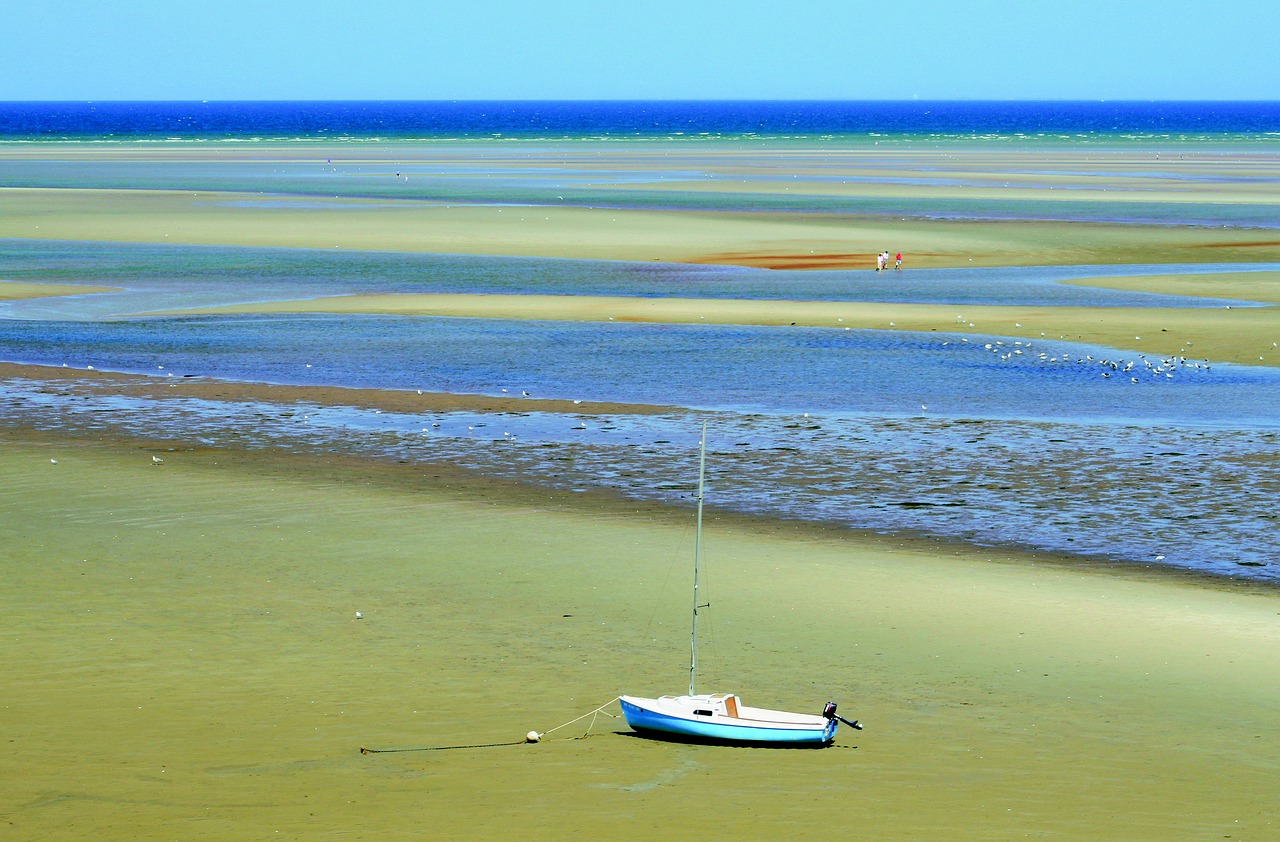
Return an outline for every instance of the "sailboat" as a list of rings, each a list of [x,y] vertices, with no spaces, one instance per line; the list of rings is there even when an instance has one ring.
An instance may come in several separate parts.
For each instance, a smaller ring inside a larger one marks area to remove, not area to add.
[[[731,744],[822,747],[832,743],[840,721],[859,731],[862,726],[837,714],[835,702],[828,702],[821,714],[804,714],[745,706],[736,693],[697,694],[696,689],[699,608],[699,582],[705,474],[707,425],[704,421],[701,436],[697,501],[697,526],[694,559],[692,630],[688,694],[650,698],[626,695],[620,697],[621,708],[629,727],[642,734],[663,739]]]

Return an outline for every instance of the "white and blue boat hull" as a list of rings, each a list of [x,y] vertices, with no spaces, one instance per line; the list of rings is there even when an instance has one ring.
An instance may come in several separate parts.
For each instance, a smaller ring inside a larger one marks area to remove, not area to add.
[[[623,696],[620,701],[625,720],[634,730],[660,737],[735,744],[766,744],[778,746],[823,746],[833,741],[838,725],[837,719],[743,707],[737,703],[736,697],[717,694],[712,696],[643,698]]]

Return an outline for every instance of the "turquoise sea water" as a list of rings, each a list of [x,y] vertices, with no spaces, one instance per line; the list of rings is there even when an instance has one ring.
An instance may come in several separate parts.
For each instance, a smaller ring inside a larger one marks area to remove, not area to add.
[[[333,199],[507,206],[603,207],[757,212],[828,213],[846,216],[894,216],[933,219],[1030,219],[1265,228],[1280,227],[1274,205],[1248,202],[1142,202],[1138,188],[1124,188],[1130,195],[1122,202],[1067,197],[1070,191],[1056,187],[1055,198],[914,198],[907,196],[790,194],[767,191],[733,193],[651,190],[629,185],[672,179],[713,184],[727,175],[698,169],[656,171],[649,166],[630,172],[624,154],[601,164],[596,153],[583,153],[562,147],[485,144],[462,164],[453,156],[425,164],[412,161],[424,151],[397,147],[368,162],[368,148],[361,148],[355,160],[345,160],[343,145],[316,151],[314,159],[303,161],[112,161],[0,159],[0,187],[187,190],[208,194],[208,202],[229,205],[218,193],[242,192],[230,206],[297,209],[330,207]],[[1117,172],[1098,172],[1075,166],[1073,174],[1131,179],[1160,177],[1144,166]],[[574,167],[521,169],[521,161],[531,164],[544,155],[570,159]],[[1280,143],[1277,139],[1253,141],[1251,148]],[[1280,184],[1256,175],[1245,180],[1262,184]],[[1240,176],[1224,175],[1224,186]]]

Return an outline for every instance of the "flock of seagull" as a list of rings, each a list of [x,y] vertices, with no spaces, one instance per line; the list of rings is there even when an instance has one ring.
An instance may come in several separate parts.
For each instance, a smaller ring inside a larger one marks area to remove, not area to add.
[[[1102,378],[1110,378],[1114,375],[1128,375],[1132,383],[1139,383],[1141,375],[1150,375],[1150,379],[1161,378],[1172,379],[1176,374],[1187,371],[1198,371],[1209,372],[1211,367],[1208,361],[1193,360],[1181,355],[1161,357],[1154,361],[1143,354],[1138,354],[1136,359],[1113,359],[1088,355],[1074,357],[1074,365],[1098,366]],[[991,352],[1001,361],[1034,360],[1041,363],[1052,364],[1073,363],[1072,355],[1064,352],[1060,355],[1041,352],[1031,355],[1033,347],[1032,341],[1012,340],[994,340],[983,344],[983,349]],[[957,321],[964,325],[964,316],[958,316]],[[962,338],[960,343],[969,344],[969,339]],[[976,327],[974,323],[968,321],[968,327]],[[1022,328],[1021,323],[1015,323],[1015,327]],[[1134,340],[1140,340],[1141,336],[1135,336]],[[942,345],[950,345],[949,340]]]
[[[1110,378],[1114,375],[1128,375],[1131,383],[1140,383],[1140,377],[1173,379],[1176,374],[1189,371],[1210,371],[1212,366],[1206,361],[1192,360],[1180,355],[1158,358],[1154,361],[1143,354],[1138,354],[1136,359],[1113,359],[1088,355],[1073,357],[1070,353],[1052,354],[1041,352],[1032,354],[1033,347],[1032,342],[995,340],[984,344],[982,348],[993,353],[1000,361],[1010,361],[1021,358],[1047,364],[1069,364],[1095,366],[1100,369],[1101,378]]]

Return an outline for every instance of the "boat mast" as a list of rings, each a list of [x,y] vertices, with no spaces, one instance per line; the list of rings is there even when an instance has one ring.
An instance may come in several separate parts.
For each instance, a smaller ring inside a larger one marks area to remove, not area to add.
[[[697,637],[699,598],[699,580],[704,494],[706,449],[707,422],[704,421],[701,435],[698,487],[697,496],[697,523],[695,545],[693,589],[693,605],[689,696],[695,695],[695,685],[697,658]]]

